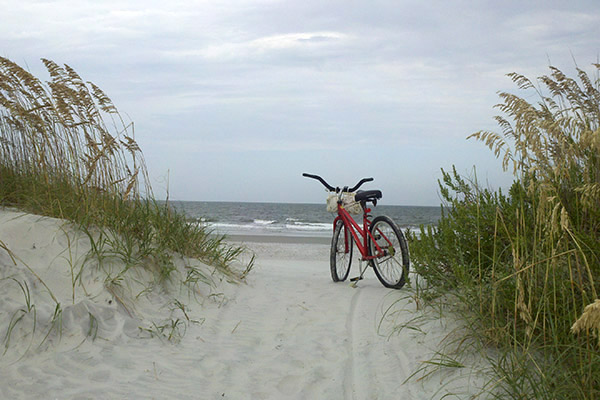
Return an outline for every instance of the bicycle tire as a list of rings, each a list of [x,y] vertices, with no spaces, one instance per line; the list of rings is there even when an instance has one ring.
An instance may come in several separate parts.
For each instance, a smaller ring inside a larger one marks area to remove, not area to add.
[[[354,243],[350,232],[346,228],[342,221],[337,222],[332,239],[330,255],[330,267],[332,280],[335,282],[343,281],[347,279],[349,273],[352,260],[353,247]],[[345,243],[348,243],[347,247]]]
[[[399,289],[404,286],[409,270],[409,258],[408,245],[402,232],[390,218],[386,216],[379,216],[373,219],[370,229],[370,231],[373,236],[369,241],[369,254],[376,255],[376,249],[373,240],[375,240],[381,249],[385,250],[385,255],[381,257],[372,259],[371,262],[377,277],[384,286],[395,289]]]

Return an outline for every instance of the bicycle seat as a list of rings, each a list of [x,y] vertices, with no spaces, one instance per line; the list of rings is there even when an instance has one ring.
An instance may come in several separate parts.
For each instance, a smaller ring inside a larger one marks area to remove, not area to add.
[[[356,192],[355,197],[355,201],[359,202],[366,201],[376,202],[377,200],[382,198],[382,192],[379,190],[372,190],[360,191],[360,190]]]

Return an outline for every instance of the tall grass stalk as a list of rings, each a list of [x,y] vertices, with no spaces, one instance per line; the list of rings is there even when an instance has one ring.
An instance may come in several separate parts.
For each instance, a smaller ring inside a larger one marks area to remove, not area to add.
[[[490,359],[497,373],[495,392],[499,398],[600,399],[600,345],[596,337],[600,323],[594,316],[600,287],[600,127],[600,65],[594,64],[596,79],[577,67],[577,78],[571,78],[555,67],[550,67],[550,74],[533,81],[516,73],[508,74],[526,96],[520,97],[511,93],[499,93],[503,102],[496,107],[505,115],[496,117],[503,133],[482,131],[469,136],[485,143],[502,161],[503,167],[514,172],[515,180],[507,195],[482,188],[475,180],[466,180],[453,171],[449,173],[444,171],[440,189],[444,201],[442,217],[436,228],[422,228],[420,237],[413,237],[412,251],[417,270],[438,287],[459,292],[474,336],[502,350],[502,356]],[[531,103],[532,94],[537,96],[537,102]]]

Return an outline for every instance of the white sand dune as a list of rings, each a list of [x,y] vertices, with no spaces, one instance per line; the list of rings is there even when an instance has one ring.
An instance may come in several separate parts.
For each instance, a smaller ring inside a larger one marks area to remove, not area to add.
[[[464,399],[478,393],[484,380],[469,368],[441,370],[422,380],[403,382],[440,348],[440,342],[456,325],[416,309],[412,289],[390,290],[381,286],[370,271],[357,289],[329,280],[328,245],[253,242],[248,244],[257,254],[257,264],[245,284],[233,284],[221,279],[213,285],[201,283],[193,291],[174,283],[149,285],[157,277],[150,271],[132,268],[119,279],[115,279],[124,266],[108,256],[102,264],[89,257],[90,239],[63,221],[6,210],[0,211],[0,244],[10,249],[13,256],[0,247],[0,352],[0,397],[10,399],[140,399],[437,399],[449,393]],[[177,265],[181,274],[191,265],[209,274],[212,268],[192,260],[179,260]],[[393,304],[393,313],[383,317],[384,311]],[[185,304],[185,313],[173,301]],[[398,325],[407,327],[394,332]]]

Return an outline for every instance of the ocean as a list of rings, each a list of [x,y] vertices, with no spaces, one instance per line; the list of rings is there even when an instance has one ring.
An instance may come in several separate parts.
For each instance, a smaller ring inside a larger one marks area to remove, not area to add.
[[[169,201],[169,204],[175,209],[184,213],[190,222],[204,224],[217,233],[229,235],[263,235],[286,236],[330,237],[332,232],[332,222],[335,217],[334,213],[327,212],[325,204],[264,203],[228,202]],[[417,230],[420,225],[434,225],[440,217],[440,207],[408,206],[396,206],[382,205],[372,208],[371,216],[386,215],[393,219],[403,231],[407,229]],[[361,217],[355,216],[359,222]]]

